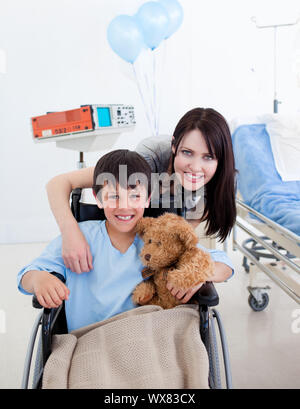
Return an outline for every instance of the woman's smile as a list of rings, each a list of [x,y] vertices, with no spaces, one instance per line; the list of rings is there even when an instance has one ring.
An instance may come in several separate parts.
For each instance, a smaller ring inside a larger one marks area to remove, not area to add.
[[[184,175],[186,179],[192,182],[197,182],[201,180],[203,177],[204,179],[204,174],[202,173],[198,173],[184,172]]]

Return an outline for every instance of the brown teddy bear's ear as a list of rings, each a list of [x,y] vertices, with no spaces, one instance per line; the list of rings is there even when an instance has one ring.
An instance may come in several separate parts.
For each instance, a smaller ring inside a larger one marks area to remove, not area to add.
[[[159,217],[158,216],[159,226],[169,232],[174,232],[181,242],[183,242],[187,250],[195,247],[198,241],[198,238],[192,226],[181,216],[174,214],[170,213],[166,213]]]
[[[177,225],[176,232],[179,238],[184,244],[188,250],[193,248],[197,245],[198,241],[198,238],[192,226],[191,226],[186,222],[184,223],[180,223]]]
[[[135,228],[136,233],[142,238],[148,228],[150,228],[151,225],[153,225],[154,218],[147,217],[143,217],[145,218],[140,219],[137,224]]]

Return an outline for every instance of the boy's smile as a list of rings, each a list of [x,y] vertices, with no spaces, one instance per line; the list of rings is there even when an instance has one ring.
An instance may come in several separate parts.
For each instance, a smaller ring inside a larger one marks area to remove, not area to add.
[[[129,216],[125,215],[116,215],[116,216],[118,219],[119,220],[126,222],[131,220],[134,216],[135,215],[127,215]]]
[[[131,214],[128,213],[124,214],[115,214],[114,217],[118,220],[116,221],[122,224],[120,225],[125,224],[123,225],[131,223],[135,217],[135,214]]]

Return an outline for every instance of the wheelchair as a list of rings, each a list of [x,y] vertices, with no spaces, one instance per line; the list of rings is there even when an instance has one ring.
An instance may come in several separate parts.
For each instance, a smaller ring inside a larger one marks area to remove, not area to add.
[[[219,298],[215,288],[212,282],[206,282],[191,299],[199,304],[199,334],[204,344],[208,354],[209,362],[209,387],[212,389],[223,389],[223,381],[221,375],[221,370],[224,372],[224,377],[227,390],[232,388],[232,380],[228,348],[225,333],[221,319],[217,309],[211,308],[219,304]],[[25,359],[21,389],[29,389],[29,380],[32,368],[32,360],[35,350],[35,361],[33,371],[32,389],[40,389],[42,386],[43,369],[51,352],[52,335],[68,333],[64,302],[57,308],[48,309],[41,306],[34,295],[32,301],[33,308],[42,309],[37,316],[32,329]],[[71,209],[75,219],[79,222],[90,220],[105,220],[104,211],[95,205],[80,202],[81,194],[81,189],[76,189],[72,191],[71,200]],[[162,209],[161,205],[156,208],[151,208],[145,209],[144,216],[157,217],[167,211],[176,213],[183,216],[181,209],[176,208],[171,200],[169,209]],[[51,273],[64,282],[65,278],[60,274],[53,272]],[[220,357],[221,352],[223,356],[223,367],[221,368],[221,362]],[[220,344],[222,348],[222,353],[220,350]]]

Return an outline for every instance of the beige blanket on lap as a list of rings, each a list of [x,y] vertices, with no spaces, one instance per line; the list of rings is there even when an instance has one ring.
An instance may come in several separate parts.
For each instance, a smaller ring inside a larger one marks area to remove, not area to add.
[[[201,340],[199,332],[199,314],[197,306],[181,305],[173,309],[165,310],[157,306],[143,306],[118,315],[106,320],[80,329],[65,335],[54,335],[53,340],[53,351],[46,364],[43,377],[43,388],[48,389],[58,388],[63,389],[85,389],[89,388],[108,389],[124,389],[131,388],[135,389],[174,388],[178,389],[187,388],[208,388],[208,374],[209,368],[207,352]]]

